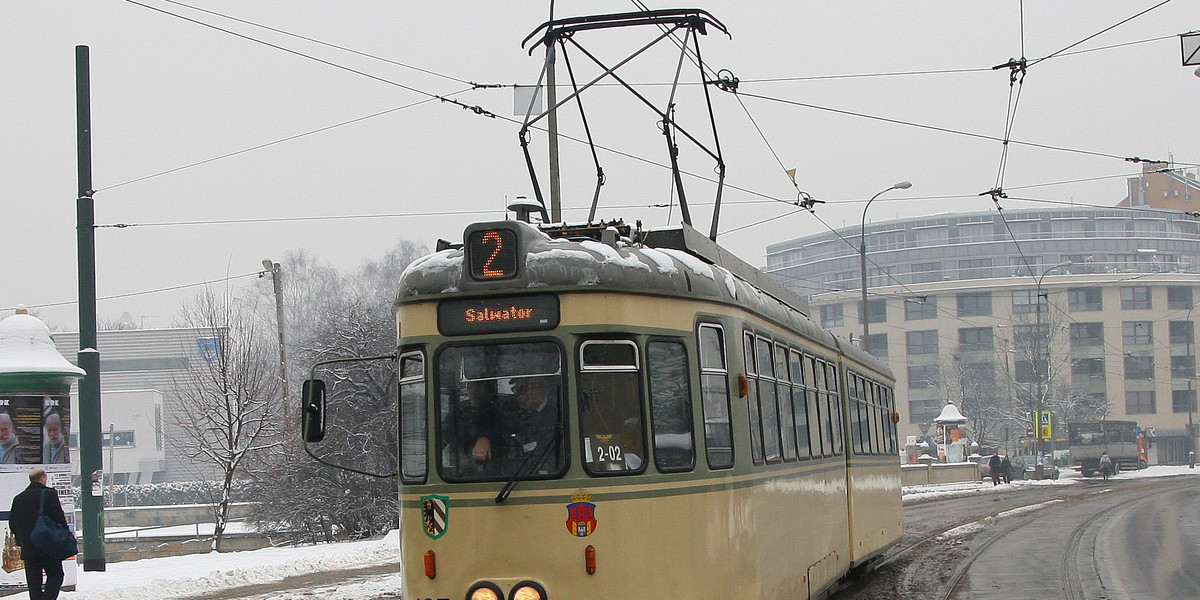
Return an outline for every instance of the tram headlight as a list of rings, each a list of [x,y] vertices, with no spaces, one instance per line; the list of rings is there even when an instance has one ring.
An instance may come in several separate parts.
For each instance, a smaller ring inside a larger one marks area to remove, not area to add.
[[[530,581],[526,581],[520,583],[514,587],[510,593],[509,600],[546,600],[546,594],[543,588],[539,584]]]
[[[496,585],[487,582],[483,582],[475,585],[468,594],[467,600],[502,600],[502,595],[499,589]]]

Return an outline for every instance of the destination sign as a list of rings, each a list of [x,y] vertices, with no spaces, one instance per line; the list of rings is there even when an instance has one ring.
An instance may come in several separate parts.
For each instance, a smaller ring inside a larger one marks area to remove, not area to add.
[[[438,329],[444,335],[459,335],[549,330],[557,327],[559,322],[559,309],[557,296],[546,294],[496,298],[449,300],[438,304]]]

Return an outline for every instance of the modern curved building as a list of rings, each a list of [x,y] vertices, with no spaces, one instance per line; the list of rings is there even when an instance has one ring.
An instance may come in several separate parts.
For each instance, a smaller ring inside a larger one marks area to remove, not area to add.
[[[1152,441],[1151,463],[1186,463],[1189,425],[1196,418],[1196,389],[1194,305],[1200,302],[1200,219],[1187,211],[1140,208],[1058,208],[1050,210],[1012,210],[938,215],[866,224],[869,351],[889,362],[896,375],[902,434],[925,435],[946,401],[958,404],[988,441],[1012,448],[1033,433],[1033,413],[1051,412],[1046,440],[1064,441],[1067,422],[1104,419],[1137,421]],[[856,226],[767,246],[767,273],[810,299],[813,316],[838,335],[862,343],[859,230]],[[1171,175],[1181,180],[1182,202],[1200,204],[1195,178]]]

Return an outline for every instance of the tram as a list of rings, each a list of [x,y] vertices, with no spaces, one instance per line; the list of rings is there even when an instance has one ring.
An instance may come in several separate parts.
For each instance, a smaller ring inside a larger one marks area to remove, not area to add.
[[[752,599],[819,597],[899,541],[903,529],[892,373],[878,360],[820,328],[805,315],[803,302],[688,226],[639,233],[620,223],[589,227],[538,226],[522,221],[497,221],[468,226],[461,242],[412,263],[402,278],[396,303],[400,400],[400,523],[404,597],[414,599],[586,599],[670,597]],[[311,403],[306,414],[321,414],[321,407]]]
[[[656,126],[667,136],[681,223],[646,231],[621,221],[551,222],[527,146],[530,125],[548,114],[528,115],[520,137],[538,201],[512,207],[517,219],[469,224],[459,242],[440,242],[436,252],[413,263],[402,275],[394,307],[397,323],[400,537],[405,600],[572,600],[686,598],[765,600],[826,597],[852,571],[866,568],[900,540],[903,528],[893,374],[882,362],[811,321],[806,301],[716,244],[724,164],[718,143],[708,147],[674,120],[675,86],[665,106],[655,109]],[[698,55],[697,36],[726,28],[702,10],[680,9],[551,20],[526,39],[567,49],[586,33],[639,26],[663,40],[681,34],[680,52]],[[692,141],[716,161],[717,189],[709,236],[692,228],[674,141],[679,138]],[[303,395],[305,440],[320,441],[327,416],[322,382],[310,379]],[[706,78],[700,64],[705,99],[710,86],[736,91],[736,77]],[[605,177],[597,161],[598,180],[592,215]],[[532,222],[529,205],[541,211],[541,223]]]

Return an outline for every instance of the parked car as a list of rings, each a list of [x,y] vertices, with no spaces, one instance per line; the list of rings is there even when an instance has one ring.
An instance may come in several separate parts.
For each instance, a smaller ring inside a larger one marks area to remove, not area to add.
[[[1014,480],[1021,479],[1034,480],[1038,479],[1037,474],[1038,458],[1030,455],[1016,456],[1011,458],[1012,468],[1012,477]],[[1059,467],[1052,462],[1054,461],[1047,459],[1043,459],[1042,466],[1042,474],[1041,479],[1050,479],[1057,480],[1060,475]]]

